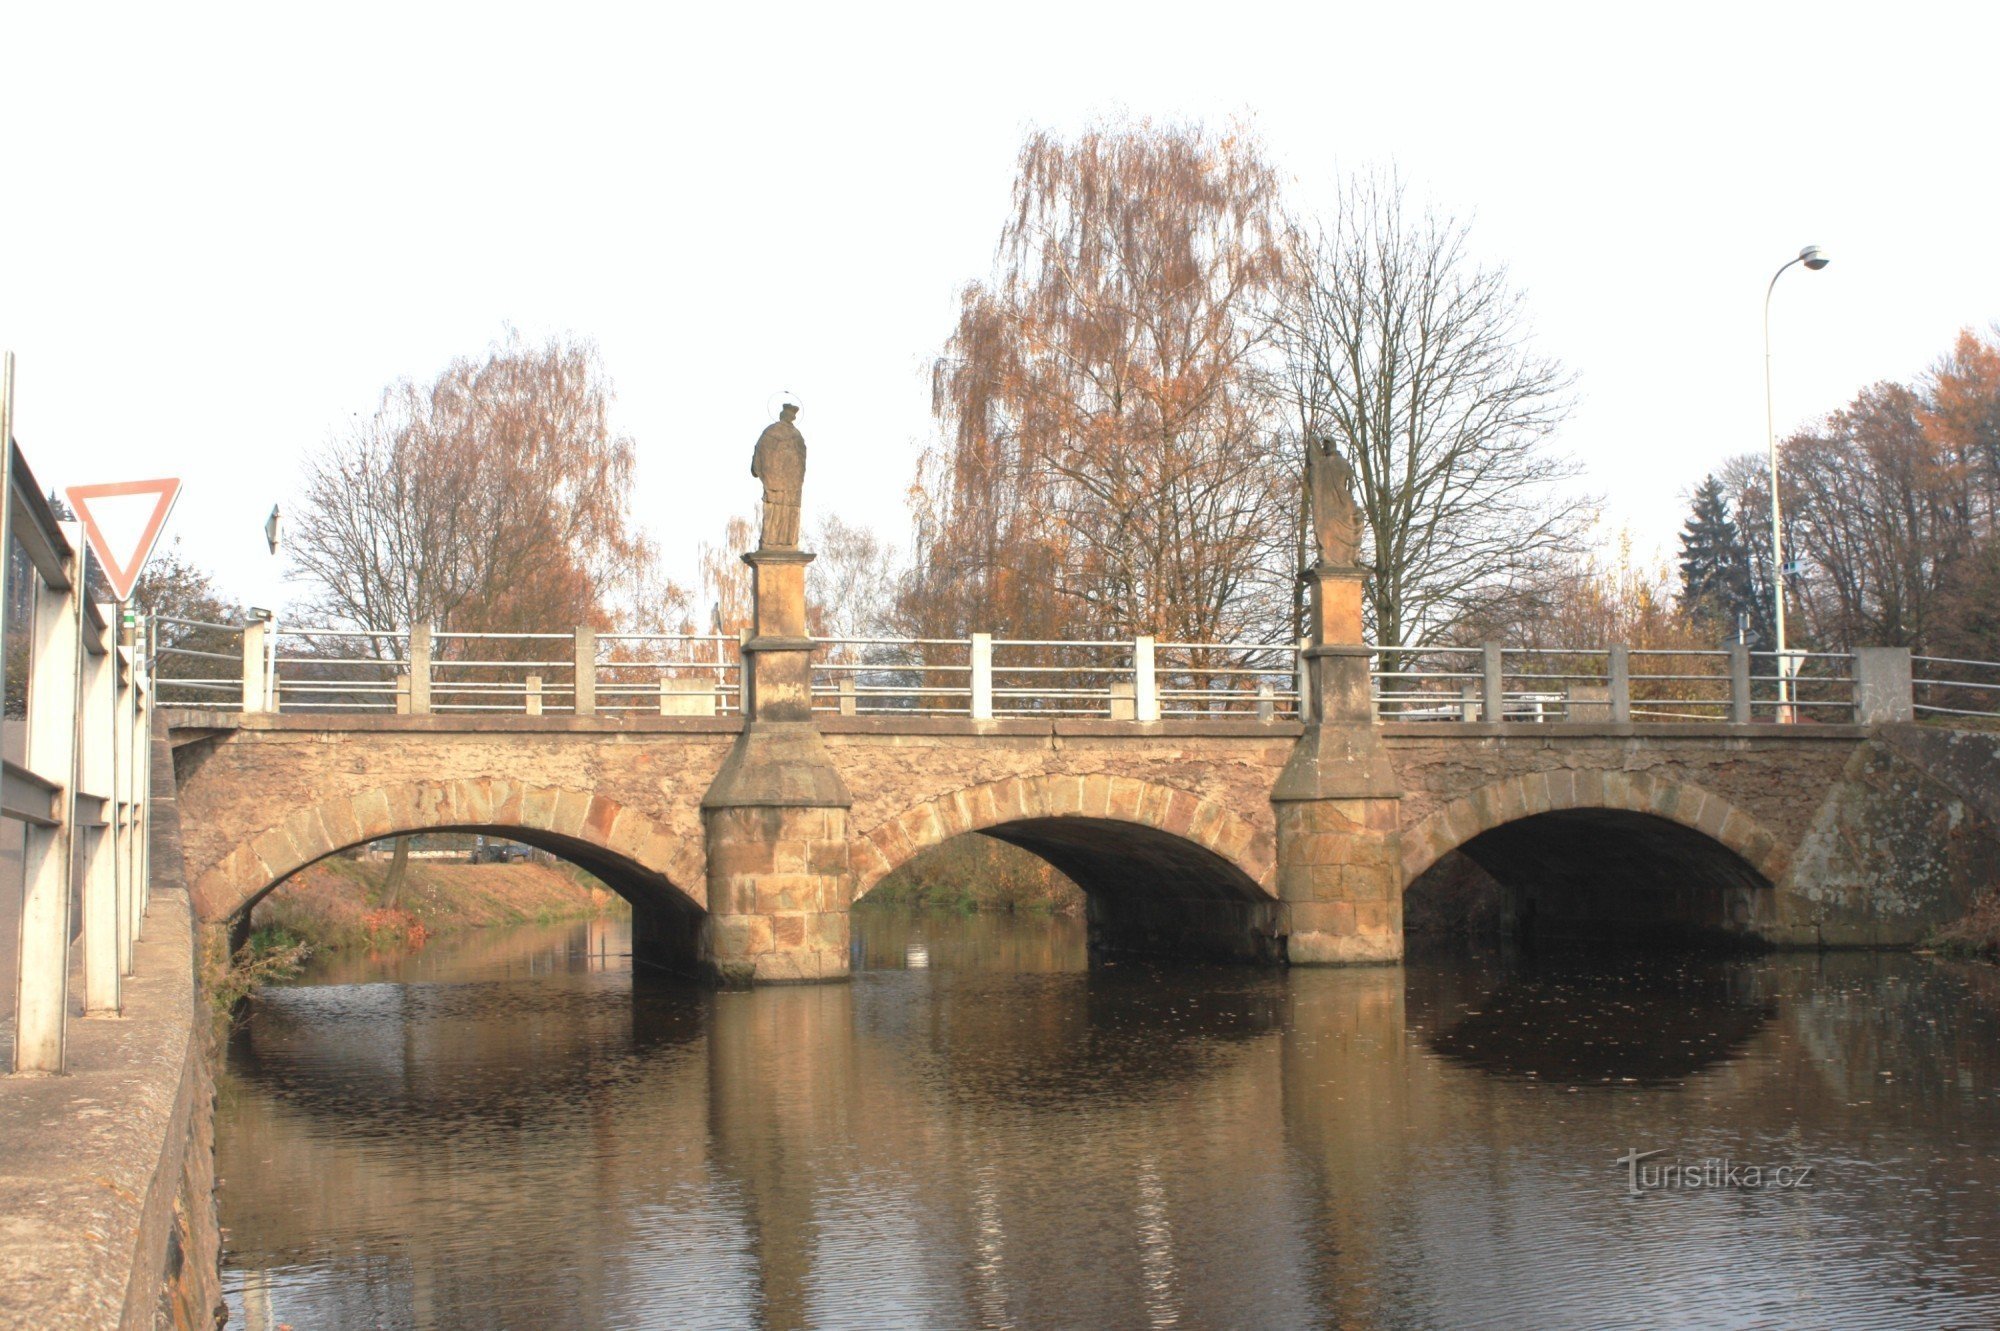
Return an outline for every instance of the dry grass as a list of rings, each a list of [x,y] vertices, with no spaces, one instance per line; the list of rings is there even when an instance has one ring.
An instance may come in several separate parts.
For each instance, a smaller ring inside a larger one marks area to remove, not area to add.
[[[381,887],[387,865],[335,857],[305,869],[258,904],[253,917],[253,936],[307,943],[316,949],[334,950],[391,946],[420,946],[430,935],[492,925],[542,923],[616,913],[626,908],[621,899],[583,871],[531,862],[481,865],[413,863],[394,906],[383,905]]]
[[[886,878],[864,898],[864,902],[966,911],[993,910],[1080,914],[1084,907],[1083,893],[1072,881],[1032,853],[985,836],[964,834],[923,852]]]
[[[1927,941],[1928,945],[1941,953],[1957,956],[1974,956],[2000,960],[2000,892],[1992,892],[1980,899],[1958,920],[1934,932]]]

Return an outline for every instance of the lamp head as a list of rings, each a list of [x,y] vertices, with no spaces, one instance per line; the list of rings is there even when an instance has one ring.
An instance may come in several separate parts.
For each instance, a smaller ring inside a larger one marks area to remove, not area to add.
[[[1807,269],[1816,271],[1824,268],[1831,262],[1830,257],[1818,245],[1807,245],[1800,252],[1799,258]]]

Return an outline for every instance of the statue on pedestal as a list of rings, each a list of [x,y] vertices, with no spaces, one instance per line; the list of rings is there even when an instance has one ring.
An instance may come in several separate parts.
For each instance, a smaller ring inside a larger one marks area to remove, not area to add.
[[[1360,511],[1354,496],[1354,473],[1331,440],[1321,436],[1306,439],[1306,457],[1316,565],[1346,568],[1354,566],[1358,558],[1360,534]]]
[[[763,506],[759,548],[769,550],[797,550],[799,543],[801,496],[806,463],[806,446],[801,432],[793,423],[800,408],[787,402],[781,409],[780,419],[765,428],[755,446],[750,474],[763,482]]]

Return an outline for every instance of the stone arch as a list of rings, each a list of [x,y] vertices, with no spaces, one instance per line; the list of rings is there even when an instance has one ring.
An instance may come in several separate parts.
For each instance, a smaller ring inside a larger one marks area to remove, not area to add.
[[[1201,848],[1241,876],[1251,893],[1263,900],[1277,901],[1274,838],[1221,804],[1187,791],[1134,778],[1099,773],[1016,777],[952,791],[917,804],[873,827],[851,842],[856,900],[920,852],[962,834],[997,829],[1011,824],[1059,826],[1068,821],[1143,827]]]
[[[1655,817],[1702,834],[1735,854],[1773,886],[1781,883],[1790,864],[1783,843],[1748,814],[1699,785],[1644,773],[1565,770],[1519,774],[1481,787],[1434,812],[1404,833],[1402,864],[1405,889],[1446,854],[1498,827],[1541,814],[1580,810],[1612,810]]]
[[[299,870],[340,850],[402,833],[449,830],[497,831],[581,862],[640,905],[683,911],[706,909],[705,861],[701,847],[666,832],[645,814],[594,792],[482,778],[408,783],[331,798],[293,813],[282,821],[250,835],[194,881],[191,894],[198,917],[207,922],[225,922],[243,915],[265,894]]]

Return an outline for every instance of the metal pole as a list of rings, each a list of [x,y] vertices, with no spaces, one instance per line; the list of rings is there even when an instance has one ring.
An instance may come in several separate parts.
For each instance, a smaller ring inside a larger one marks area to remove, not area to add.
[[[1788,656],[1786,647],[1785,582],[1778,466],[1775,436],[1770,329],[1771,298],[1778,278],[1800,260],[1796,258],[1779,267],[1768,285],[1763,320],[1767,409],[1767,443],[1768,447],[1773,575],[1774,620],[1777,686],[1777,719],[1783,722],[1791,720]]]

